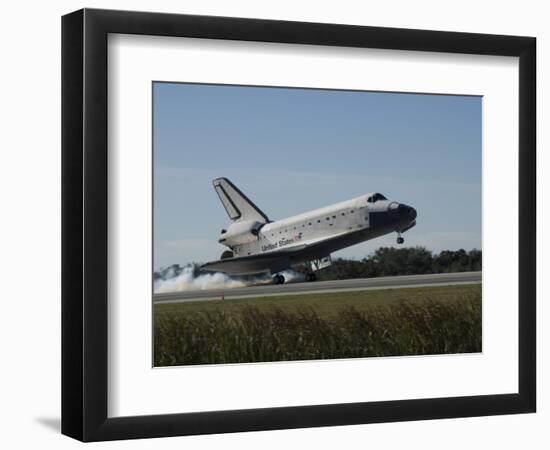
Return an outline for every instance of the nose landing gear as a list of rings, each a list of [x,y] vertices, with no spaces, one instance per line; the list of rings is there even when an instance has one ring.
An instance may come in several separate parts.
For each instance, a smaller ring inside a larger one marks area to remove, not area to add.
[[[403,244],[404,243],[404,239],[398,231],[398,236],[396,241],[398,245],[399,244]]]
[[[285,277],[282,275],[278,274],[273,276],[273,284],[284,284],[285,280]]]

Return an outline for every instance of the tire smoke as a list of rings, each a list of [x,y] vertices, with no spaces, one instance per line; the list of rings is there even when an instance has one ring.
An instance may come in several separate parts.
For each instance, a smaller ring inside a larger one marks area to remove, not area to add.
[[[227,289],[272,283],[272,276],[268,274],[244,277],[233,277],[219,272],[197,273],[197,270],[191,265],[182,267],[180,271],[170,270],[165,271],[162,278],[159,278],[154,281],[154,293],[162,293],[203,290],[218,289]],[[303,274],[291,270],[287,270],[279,273],[285,277],[285,282],[297,282],[305,280]]]

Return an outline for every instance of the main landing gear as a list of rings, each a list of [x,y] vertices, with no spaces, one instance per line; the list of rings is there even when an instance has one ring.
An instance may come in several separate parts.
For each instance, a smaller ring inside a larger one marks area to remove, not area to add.
[[[306,272],[305,279],[307,282],[311,282],[316,281],[317,278],[315,273],[311,272],[308,273],[307,274]]]
[[[396,239],[397,244],[402,244],[404,243],[404,239],[399,232],[398,234],[397,241]]]
[[[284,284],[286,280],[284,276],[280,274],[277,274],[273,276],[272,281],[273,279],[273,284]],[[311,272],[305,274],[305,281],[310,282],[316,281],[317,278],[315,273]]]

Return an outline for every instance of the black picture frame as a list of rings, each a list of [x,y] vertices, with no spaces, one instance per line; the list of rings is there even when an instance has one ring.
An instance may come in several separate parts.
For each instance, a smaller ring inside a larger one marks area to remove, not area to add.
[[[91,441],[356,424],[535,412],[536,402],[536,39],[532,37],[494,35],[235,18],[84,9],[62,17],[62,433],[83,441]],[[107,376],[107,216],[107,37],[109,33],[168,36],[350,47],[511,56],[519,57],[519,288],[518,292],[519,324],[519,392],[506,394],[287,407],[107,418],[108,385]]]

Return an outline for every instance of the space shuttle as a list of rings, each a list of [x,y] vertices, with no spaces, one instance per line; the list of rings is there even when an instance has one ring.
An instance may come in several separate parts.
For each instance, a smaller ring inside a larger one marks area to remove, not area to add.
[[[221,231],[218,242],[229,248],[221,254],[221,260],[209,262],[200,267],[204,270],[221,272],[231,275],[251,275],[265,273],[271,273],[274,284],[281,284],[285,282],[283,271],[305,265],[307,269],[306,280],[313,282],[316,278],[315,272],[331,265],[331,253],[393,232],[397,232],[397,243],[401,244],[405,241],[401,234],[416,225],[417,212],[414,208],[405,204],[389,200],[380,193],[370,193],[348,200],[280,220],[273,221],[261,210],[227,178],[218,178],[212,181],[214,188],[231,221],[230,225]]]

